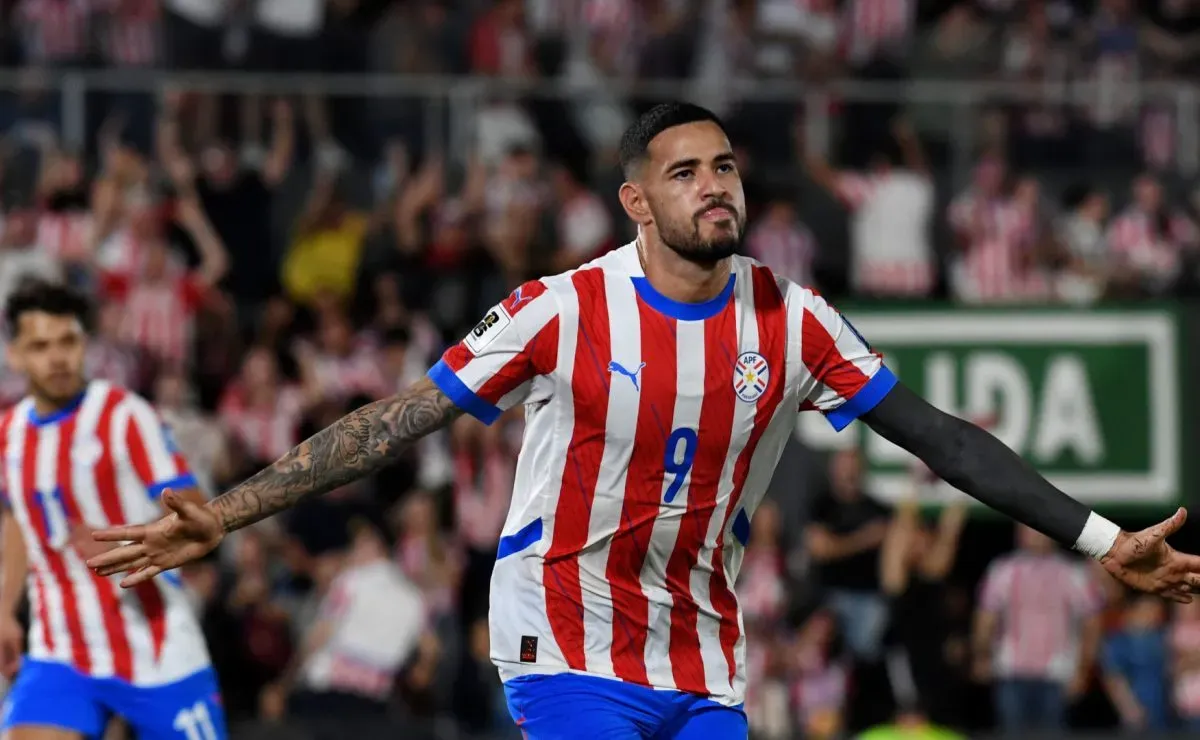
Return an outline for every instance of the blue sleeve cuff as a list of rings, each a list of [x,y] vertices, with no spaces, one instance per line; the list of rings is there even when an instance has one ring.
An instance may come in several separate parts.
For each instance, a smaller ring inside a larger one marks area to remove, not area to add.
[[[147,489],[151,499],[157,500],[166,489],[181,489],[198,487],[198,482],[194,475],[190,473],[186,473],[175,478],[150,485]]]
[[[867,381],[857,392],[836,409],[826,412],[825,416],[835,431],[841,431],[853,421],[871,410],[894,388],[898,381],[895,375],[885,366],[881,366],[874,376]]]
[[[499,408],[481,398],[466,385],[443,360],[441,360],[429,370],[427,374],[430,379],[456,406],[485,424],[490,426],[502,413]]]

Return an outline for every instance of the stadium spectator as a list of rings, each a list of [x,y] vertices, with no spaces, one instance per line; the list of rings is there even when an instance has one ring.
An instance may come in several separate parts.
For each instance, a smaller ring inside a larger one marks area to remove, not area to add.
[[[1200,602],[1175,606],[1172,623],[1168,626],[1169,663],[1168,668],[1171,683],[1171,699],[1174,712],[1185,728],[1194,731],[1200,727]]]
[[[813,269],[819,247],[814,234],[799,219],[793,199],[783,194],[778,194],[769,200],[763,212],[748,232],[745,244],[746,253],[771,268],[775,274],[784,277],[804,286],[814,286]]]
[[[561,272],[575,268],[602,255],[617,245],[614,225],[610,214],[601,198],[586,186],[586,176],[575,166],[560,162],[552,167],[551,179],[557,212],[555,238],[557,251],[552,255],[551,272]]]
[[[1125,294],[1159,295],[1171,291],[1180,277],[1185,254],[1198,246],[1197,225],[1183,213],[1170,207],[1165,201],[1162,185],[1151,174],[1137,177],[1132,186],[1132,204],[1113,219],[1108,232],[1110,258],[1114,263],[1116,288]]]
[[[329,297],[346,302],[355,286],[369,222],[365,215],[349,206],[337,172],[322,168],[317,171],[306,205],[296,222],[294,237],[282,263],[282,283],[290,298],[299,304],[310,304]]]
[[[1096,656],[1100,626],[1098,617],[1102,602],[1093,577],[1081,562],[1059,552],[1053,540],[1027,527],[1017,527],[1018,551],[991,562],[982,582],[972,639],[977,680],[992,681],[998,725],[1005,732],[1034,731],[1060,731],[1065,725],[1068,700],[1083,690]]]
[[[961,534],[966,518],[965,502],[959,500],[943,508],[935,527],[927,527],[921,522],[916,495],[907,497],[898,505],[882,549],[880,560],[882,593],[890,600],[890,642],[899,648],[901,658],[890,678],[898,707],[912,709],[921,708],[936,721],[947,723],[960,718],[961,691],[951,666],[953,651],[948,648],[953,632],[946,581],[955,563]]]
[[[808,173],[812,180],[839,199],[851,211],[851,285],[857,294],[879,298],[919,297],[928,295],[936,283],[936,266],[930,232],[934,201],[934,192],[921,144],[906,121],[899,119],[893,122],[893,145],[898,147],[901,160],[894,165],[892,155],[877,149],[866,172],[839,171],[813,152],[808,155]]]
[[[850,653],[858,660],[871,663],[880,659],[882,643],[888,620],[888,606],[879,589],[879,561],[881,548],[888,530],[890,512],[863,490],[863,465],[860,452],[854,448],[833,453],[829,465],[829,492],[815,503],[805,537],[808,552],[817,565],[817,573],[822,587],[828,591],[828,602]]]
[[[1129,730],[1143,732],[1166,730],[1169,726],[1167,633],[1163,626],[1163,605],[1158,599],[1148,599],[1139,596],[1132,599],[1126,607],[1123,626],[1117,633],[1107,637],[1101,648],[1101,661],[1104,686],[1125,727]]]
[[[438,656],[437,640],[427,630],[427,607],[419,591],[388,558],[390,537],[384,524],[357,520],[351,526],[350,546],[344,557],[345,563],[325,592],[316,620],[308,627],[293,662],[294,667],[271,691],[288,693],[288,713],[315,731],[319,738],[341,738],[388,727],[389,699],[399,678],[415,689],[430,684]]]

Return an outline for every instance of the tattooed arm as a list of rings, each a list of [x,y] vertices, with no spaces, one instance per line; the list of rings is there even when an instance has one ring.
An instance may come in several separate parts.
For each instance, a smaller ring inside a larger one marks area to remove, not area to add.
[[[234,531],[291,507],[306,497],[325,493],[381,470],[393,461],[404,448],[449,423],[462,413],[428,378],[424,378],[405,392],[361,407],[303,442],[270,466],[208,504],[218,513],[224,533]]]
[[[456,418],[463,412],[426,377],[401,394],[366,405],[325,428],[240,485],[203,505],[169,490],[161,497],[170,514],[154,523],[101,530],[94,535],[97,540],[129,543],[88,560],[88,564],[102,574],[131,572],[121,585],[129,587],[153,578],[157,574],[204,556],[218,545],[225,534],[247,526],[293,506],[309,496],[320,495],[378,471],[387,466],[401,450]]]

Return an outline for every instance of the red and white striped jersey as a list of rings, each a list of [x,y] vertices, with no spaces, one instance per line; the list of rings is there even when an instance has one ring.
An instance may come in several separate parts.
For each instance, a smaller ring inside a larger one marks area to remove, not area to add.
[[[1153,217],[1134,207],[1130,207],[1115,218],[1109,226],[1108,237],[1110,253],[1117,266],[1133,270],[1146,277],[1167,280],[1175,277],[1181,268],[1184,248],[1196,242],[1197,236],[1196,225],[1182,214],[1172,214],[1166,220],[1165,228],[1160,228]]]
[[[82,58],[88,50],[89,17],[91,11],[88,0],[22,0],[17,7],[15,21],[21,32],[24,49],[29,63],[50,63],[76,61]]]
[[[1000,625],[993,667],[996,675],[1003,678],[1025,678],[1066,682],[1075,674],[1078,658],[1079,621],[1099,613],[1103,605],[1103,597],[1096,580],[1081,562],[1060,554],[1038,555],[1019,551],[994,561],[988,568],[980,592],[980,609],[998,614]]]
[[[745,242],[746,254],[770,267],[776,274],[800,285],[813,285],[813,265],[818,250],[816,238],[808,227],[798,221],[788,224],[783,224],[772,221],[763,221],[751,228]]]
[[[98,9],[108,12],[103,28],[101,47],[105,61],[114,66],[127,67],[151,67],[160,60],[160,24],[162,12],[158,0],[102,0],[98,5]]]
[[[869,62],[882,51],[896,52],[903,49],[912,36],[916,18],[916,3],[911,0],[849,0],[843,4],[841,43],[844,58],[852,65],[858,66]]]
[[[210,666],[203,634],[177,578],[164,576],[131,590],[120,590],[117,577],[104,578],[87,568],[73,538],[86,535],[83,529],[148,522],[162,516],[157,498],[165,488],[192,487],[196,482],[156,412],[144,399],[105,381],[93,381],[73,405],[46,417],[38,417],[31,398],[24,399],[0,418],[3,463],[0,472],[6,503],[20,527],[28,554],[31,615],[29,654],[34,659],[68,664],[87,676],[119,679],[142,687],[172,683]]]
[[[218,414],[223,427],[253,461],[274,461],[286,453],[300,441],[298,437],[306,406],[303,389],[293,385],[281,385],[271,404],[255,404],[243,385],[236,382],[226,388],[218,408]]]
[[[104,293],[111,299],[122,303],[125,311],[121,332],[125,340],[149,356],[177,368],[191,358],[193,351],[195,318],[207,297],[209,288],[196,274],[186,273],[174,274],[162,280],[144,280],[124,277],[118,274],[106,274],[102,276]]]
[[[895,378],[857,332],[824,300],[746,257],[732,257],[732,273],[724,291],[705,303],[682,304],[658,293],[646,278],[632,243],[573,271],[525,284],[497,306],[429,372],[431,379],[460,407],[488,424],[515,404],[524,403],[526,424],[510,508],[493,573],[490,617],[492,657],[505,680],[522,674],[572,671],[708,696],[727,706],[742,702],[745,688],[745,641],[735,584],[751,524],[800,409],[820,409],[838,430],[875,405],[895,385]]]

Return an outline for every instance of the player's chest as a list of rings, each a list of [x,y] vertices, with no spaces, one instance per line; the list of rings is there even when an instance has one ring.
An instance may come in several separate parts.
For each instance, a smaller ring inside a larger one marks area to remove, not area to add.
[[[756,346],[730,341],[705,346],[703,332],[692,338],[666,337],[648,342],[614,342],[610,350],[599,356],[590,371],[598,382],[576,400],[577,415],[592,415],[594,423],[605,427],[609,439],[626,437],[631,440],[655,430],[667,435],[681,428],[723,429],[733,438],[749,434],[757,421],[771,417],[774,409],[787,398],[787,371],[783,354],[761,351]],[[576,385],[586,389],[589,384]]]

